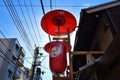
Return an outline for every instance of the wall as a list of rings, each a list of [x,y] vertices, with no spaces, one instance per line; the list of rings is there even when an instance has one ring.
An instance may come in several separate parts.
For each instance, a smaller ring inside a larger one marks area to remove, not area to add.
[[[0,53],[0,73],[3,73],[1,74],[0,75],[0,79],[3,80],[4,80],[5,75],[7,71],[8,63],[9,61],[3,56],[1,52]],[[4,65],[4,66],[3,67],[3,65]]]
[[[104,51],[109,47],[109,46],[113,39],[113,35],[112,35],[110,27],[109,22],[104,14],[102,15],[104,16],[102,16],[98,25],[98,27],[96,31],[96,34],[93,41],[92,45],[92,49],[96,49],[96,47],[100,48],[97,50]]]
[[[15,54],[18,59],[21,58],[22,63],[24,61],[22,60],[23,58],[24,57],[19,57],[20,55],[18,51],[17,52],[15,45],[16,47],[16,43],[18,43],[18,46],[21,47],[17,40],[18,39],[13,38],[11,39],[6,39],[8,40],[2,39],[10,49],[10,50],[9,52],[9,49],[6,49],[5,45],[2,44],[2,42],[0,42],[0,73],[3,73],[1,74],[0,75],[0,80],[12,80],[13,76],[14,72],[15,73],[20,77],[21,73],[21,71],[17,68],[20,67],[15,65],[16,64],[16,60],[12,58],[14,57],[13,56],[10,52],[11,50],[13,53],[14,54]],[[9,72],[13,72],[12,73],[11,77],[7,76],[9,75]],[[14,64],[12,62],[10,61],[14,61]]]
[[[107,75],[104,79],[105,80],[120,80],[120,64],[119,64]]]
[[[12,59],[12,55],[10,55],[10,53],[0,41],[0,73],[3,73],[1,74],[0,75],[0,79],[3,80],[4,80],[5,76],[6,76],[8,67],[11,57]],[[9,45],[9,43],[6,44]],[[8,60],[8,58],[9,58],[9,59]]]

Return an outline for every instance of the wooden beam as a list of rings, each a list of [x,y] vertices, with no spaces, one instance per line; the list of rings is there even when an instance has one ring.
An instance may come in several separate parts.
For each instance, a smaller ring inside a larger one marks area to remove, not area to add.
[[[71,53],[74,55],[81,55],[94,54],[104,54],[104,51],[75,51]]]
[[[78,74],[78,70],[77,72],[73,72],[73,74]]]
[[[55,32],[58,34],[63,34],[67,35],[69,33],[67,32]]]
[[[64,37],[60,38],[62,37],[57,38],[53,37],[53,40],[63,40],[64,41],[69,39],[66,37]]]
[[[53,80],[70,80],[66,77],[59,77],[55,76],[54,75]]]

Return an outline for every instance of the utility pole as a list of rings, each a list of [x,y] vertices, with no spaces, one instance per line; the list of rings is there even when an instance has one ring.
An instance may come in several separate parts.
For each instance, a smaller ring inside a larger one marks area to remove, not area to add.
[[[41,47],[36,47],[34,51],[34,54],[32,67],[32,71],[31,75],[30,80],[34,80],[35,71],[36,67],[41,65],[41,61],[38,60],[42,57],[43,53],[39,53],[39,48]],[[37,72],[36,70],[37,75],[40,75],[41,77],[41,73],[44,74],[43,70],[42,72],[41,69],[42,68],[37,68]],[[38,56],[38,54],[39,54],[39,55]]]
[[[34,59],[32,66],[32,73],[30,79],[31,80],[35,79],[34,78],[34,75],[35,69],[37,65],[36,66],[37,59],[39,52],[39,47],[36,47],[34,53],[34,57],[33,61]]]

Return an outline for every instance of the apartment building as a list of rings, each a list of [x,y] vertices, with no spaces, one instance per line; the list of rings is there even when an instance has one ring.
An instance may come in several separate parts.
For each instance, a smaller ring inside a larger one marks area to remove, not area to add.
[[[23,72],[21,74],[20,78],[16,80],[30,80],[30,69],[23,67],[21,68]]]
[[[22,48],[20,44],[16,38],[1,38],[0,41],[0,74],[1,72],[0,79],[3,80],[14,80],[19,79],[22,71],[22,69],[21,69],[23,66],[24,59],[25,53],[24,49]]]

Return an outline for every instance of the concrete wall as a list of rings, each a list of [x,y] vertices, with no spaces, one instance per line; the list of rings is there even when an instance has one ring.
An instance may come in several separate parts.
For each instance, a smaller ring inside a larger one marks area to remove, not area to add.
[[[2,55],[1,51],[0,53],[0,79],[3,80],[4,80],[5,74],[7,73],[8,63],[9,65],[9,60],[8,60],[3,56],[5,55]]]
[[[21,73],[21,72],[18,67],[20,67],[15,65],[16,64],[16,60],[13,59],[13,56],[7,48],[6,50],[6,48],[0,41],[0,80],[12,80],[14,72],[15,73],[20,77]],[[2,39],[13,53],[15,54],[18,59],[20,58],[20,54],[19,53],[16,49],[16,45],[17,43],[19,47],[21,47],[17,40],[18,39],[12,38],[14,39],[9,39],[5,40],[7,39]],[[8,76],[8,70],[12,71],[12,76],[10,79]],[[15,63],[14,65],[11,61],[14,61]],[[21,58],[21,59],[23,63],[22,56]]]
[[[5,77],[7,73],[8,66],[12,58],[12,55],[10,53],[0,41],[0,73],[3,73],[1,74],[0,75],[0,79],[3,80],[4,80]],[[9,45],[9,43],[5,43],[8,45]],[[9,58],[9,59],[8,60],[8,58]]]

